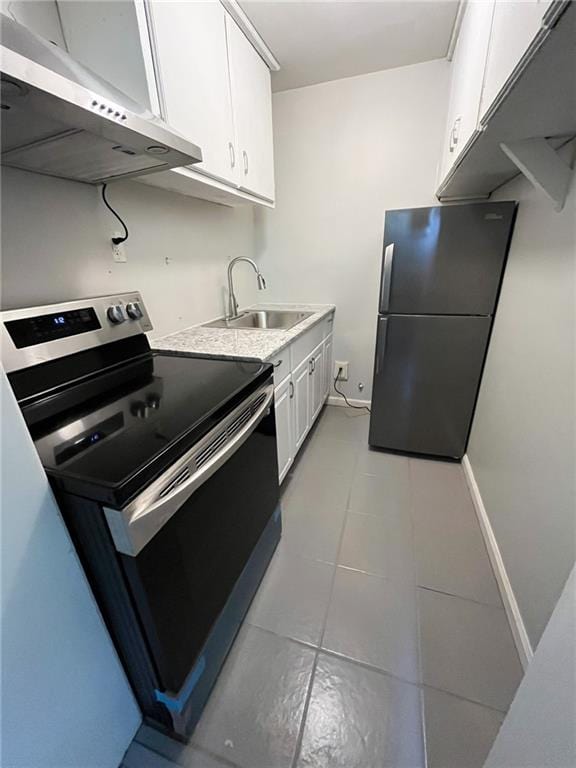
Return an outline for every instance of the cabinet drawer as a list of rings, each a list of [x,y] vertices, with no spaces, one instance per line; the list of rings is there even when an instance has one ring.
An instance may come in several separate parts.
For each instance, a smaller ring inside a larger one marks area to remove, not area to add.
[[[268,361],[274,366],[274,384],[276,388],[291,372],[291,346],[286,346],[286,347]]]
[[[321,321],[314,326],[304,334],[293,341],[291,346],[292,360],[292,369],[297,368],[304,359],[311,356],[316,347],[322,342],[325,336],[325,321]]]

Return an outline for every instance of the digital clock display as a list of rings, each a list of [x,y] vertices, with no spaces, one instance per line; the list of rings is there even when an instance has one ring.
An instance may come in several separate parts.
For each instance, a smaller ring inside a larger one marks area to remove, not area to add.
[[[93,307],[86,307],[81,309],[20,319],[6,322],[5,326],[16,347],[21,348],[28,347],[102,328]]]

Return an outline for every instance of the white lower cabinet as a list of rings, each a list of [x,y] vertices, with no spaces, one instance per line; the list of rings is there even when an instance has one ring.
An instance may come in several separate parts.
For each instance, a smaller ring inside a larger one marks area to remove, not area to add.
[[[294,454],[292,401],[294,396],[294,387],[290,373],[284,380],[275,390],[275,413],[277,433],[277,449],[278,461],[279,481],[282,482],[292,463],[294,458]]]
[[[294,430],[294,439],[295,453],[299,450],[308,432],[310,424],[310,402],[309,391],[310,387],[309,380],[311,372],[310,360],[306,359],[295,369],[292,375],[294,388],[294,403],[293,408]]]
[[[328,337],[324,341],[323,369],[324,379],[323,388],[324,386],[324,397],[326,398],[329,396],[333,379],[333,336],[331,332]]]
[[[332,359],[332,316],[326,321],[320,323],[293,341],[291,345],[279,353],[278,357],[274,360],[275,402],[279,479],[281,483],[284,479],[315,420],[319,415],[329,393],[331,377]]]
[[[310,394],[310,409],[311,413],[310,420],[312,424],[319,414],[325,399],[324,374],[323,356],[324,350],[324,340],[314,351],[311,357]]]

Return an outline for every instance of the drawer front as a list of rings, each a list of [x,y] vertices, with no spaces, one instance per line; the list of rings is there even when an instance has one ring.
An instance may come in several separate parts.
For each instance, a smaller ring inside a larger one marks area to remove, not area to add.
[[[321,321],[301,336],[297,338],[293,341],[291,346],[292,358],[292,370],[295,370],[307,357],[311,357],[314,350],[323,340],[325,335],[325,321]]]
[[[287,346],[268,361],[274,366],[274,385],[275,387],[279,386],[290,373],[292,369],[291,362],[291,345]]]

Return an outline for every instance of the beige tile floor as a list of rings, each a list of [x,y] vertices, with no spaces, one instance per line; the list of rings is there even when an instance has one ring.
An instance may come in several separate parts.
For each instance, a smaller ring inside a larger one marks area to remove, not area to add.
[[[283,537],[192,739],[187,747],[170,741],[147,727],[141,728],[123,761],[126,768],[373,768],[481,768],[521,677],[521,667],[461,468],[456,464],[415,459],[372,451],[367,447],[368,417],[357,411],[327,406],[282,487]]]

